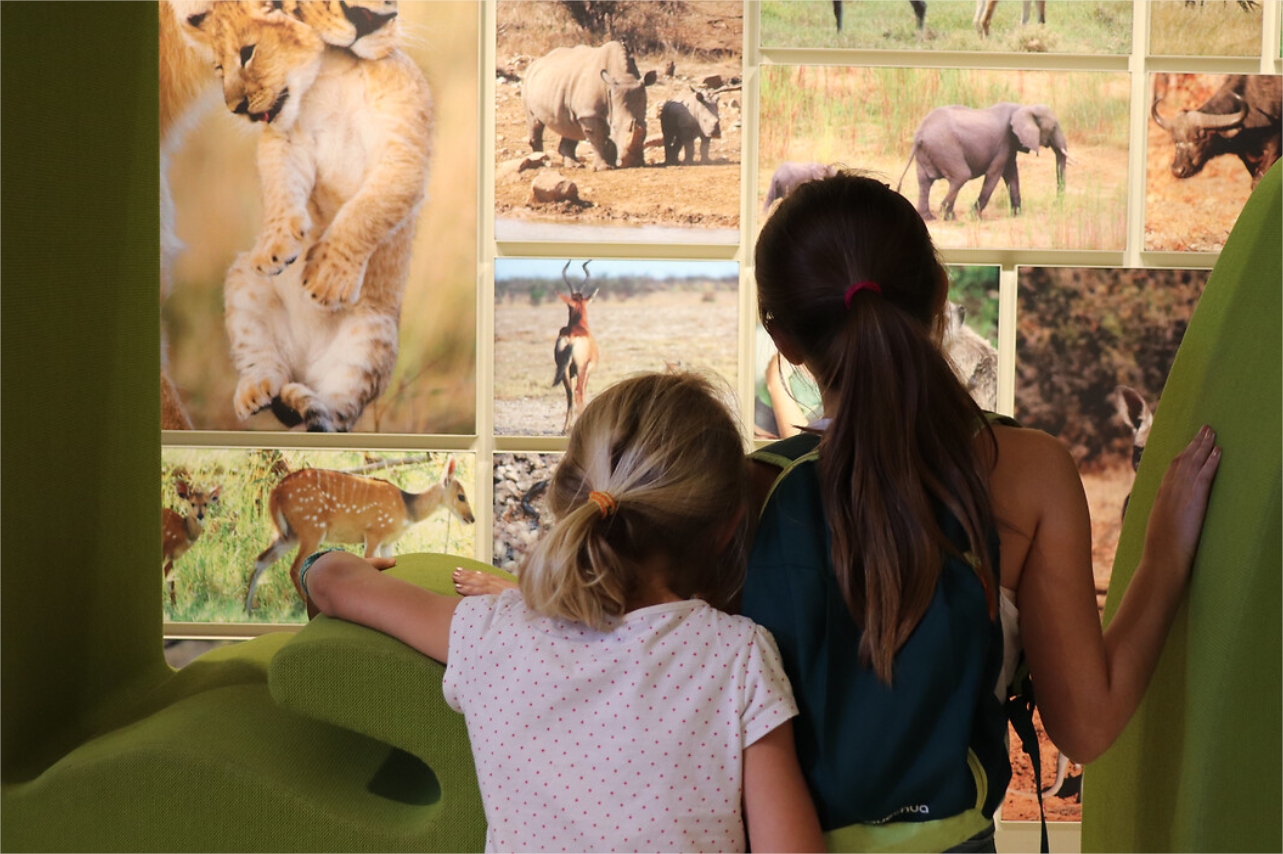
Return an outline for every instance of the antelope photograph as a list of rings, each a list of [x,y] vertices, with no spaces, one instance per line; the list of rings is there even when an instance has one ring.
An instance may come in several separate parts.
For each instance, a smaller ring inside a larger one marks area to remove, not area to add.
[[[306,620],[305,606],[295,582],[298,567],[306,556],[319,548],[340,547],[361,555],[393,555],[410,552],[474,553],[475,527],[471,496],[476,492],[473,454],[399,451],[165,448],[162,461],[164,505],[183,508],[179,484],[218,484],[204,495],[207,502],[217,495],[218,512],[211,516],[206,509],[203,531],[195,545],[174,554],[177,564],[168,578],[175,588],[175,598],[165,598],[165,619],[174,622],[231,622],[298,623]],[[181,520],[165,525],[165,554],[170,555],[170,524],[179,536]],[[195,489],[186,485],[187,504],[194,507]]]
[[[680,366],[718,374],[733,386],[737,371],[738,301],[739,271],[737,262],[580,259],[532,259],[498,258],[495,263],[494,418],[496,435],[558,436],[568,432],[581,408],[604,388],[634,373]]]

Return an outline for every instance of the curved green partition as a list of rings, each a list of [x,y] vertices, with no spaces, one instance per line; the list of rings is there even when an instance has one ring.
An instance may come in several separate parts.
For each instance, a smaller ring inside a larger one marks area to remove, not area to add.
[[[1088,769],[1084,784],[1082,851],[1283,851],[1283,621],[1280,616],[1283,535],[1280,474],[1283,463],[1283,346],[1282,171],[1277,162],[1255,190],[1225,245],[1185,335],[1166,384],[1132,494],[1114,566],[1105,619],[1111,619],[1141,553],[1147,515],[1166,465],[1204,422],[1212,425],[1225,452],[1214,488],[1186,603],[1182,605],[1155,675],[1139,710],[1115,745]]]

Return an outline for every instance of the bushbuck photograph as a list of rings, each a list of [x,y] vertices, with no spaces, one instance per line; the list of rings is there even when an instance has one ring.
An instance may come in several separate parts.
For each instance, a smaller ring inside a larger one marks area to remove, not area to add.
[[[469,499],[476,491],[473,454],[409,451],[165,448],[162,453],[164,619],[173,622],[247,622],[290,623],[306,621],[305,606],[297,576],[303,559],[320,548],[340,547],[366,557],[428,551],[475,555],[474,511]]]
[[[1102,249],[1121,250],[1126,245],[1129,85],[1126,73],[767,65],[761,68],[760,142],[757,192],[763,219],[799,183],[838,167],[850,167],[877,175],[912,201],[927,222],[938,248]]]
[[[494,431],[496,435],[554,436],[567,434],[586,403],[606,387],[634,373],[679,368],[701,370],[720,375],[732,388],[737,374],[739,273],[736,261],[702,261],[497,258],[495,264],[494,337]]]

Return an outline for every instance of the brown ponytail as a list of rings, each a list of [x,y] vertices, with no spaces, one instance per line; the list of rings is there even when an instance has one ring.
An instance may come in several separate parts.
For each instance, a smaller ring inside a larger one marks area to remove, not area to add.
[[[763,228],[755,252],[761,318],[769,330],[789,336],[835,407],[818,449],[822,499],[832,536],[832,563],[848,609],[863,629],[859,658],[889,685],[893,659],[930,605],[946,554],[956,552],[936,521],[935,502],[943,504],[958,518],[978,559],[976,570],[994,615],[998,596],[986,537],[993,524],[985,471],[973,442],[977,429],[988,429],[983,414],[954,374],[940,348],[947,280],[926,228],[911,204],[879,181],[849,173],[804,185],[787,198]],[[876,282],[877,288],[851,289],[853,282]]]

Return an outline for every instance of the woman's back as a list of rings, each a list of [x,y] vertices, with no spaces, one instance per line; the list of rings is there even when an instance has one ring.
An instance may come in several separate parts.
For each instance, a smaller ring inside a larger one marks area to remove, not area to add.
[[[985,590],[971,565],[959,556],[945,561],[929,606],[911,636],[895,655],[893,683],[887,685],[856,656],[862,632],[844,602],[831,561],[830,533],[822,505],[816,434],[804,434],[772,445],[755,455],[754,461],[779,473],[756,528],[741,611],[773,632],[792,682],[800,713],[795,728],[799,757],[826,833],[843,830],[829,841],[845,847],[878,849],[909,838],[916,850],[943,850],[986,830],[1010,776],[1005,743],[1006,717],[994,689],[1002,663],[1001,627],[990,615]],[[971,550],[959,524],[945,508],[937,506],[938,524],[961,553]],[[990,554],[997,554],[996,538],[991,537]]]

